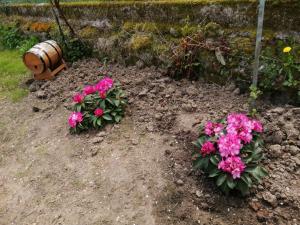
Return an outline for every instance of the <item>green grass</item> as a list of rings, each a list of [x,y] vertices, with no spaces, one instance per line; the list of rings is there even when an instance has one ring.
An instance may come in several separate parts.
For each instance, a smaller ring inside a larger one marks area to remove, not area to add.
[[[25,96],[26,96],[29,90],[20,87],[20,84],[29,74],[26,68],[23,63],[21,56],[18,50],[0,50],[0,98],[8,98],[14,102],[21,100]]]

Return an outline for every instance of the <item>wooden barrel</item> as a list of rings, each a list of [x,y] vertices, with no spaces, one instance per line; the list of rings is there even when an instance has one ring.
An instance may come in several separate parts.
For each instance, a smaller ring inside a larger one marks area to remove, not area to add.
[[[61,61],[62,57],[62,51],[60,47],[56,42],[52,40],[49,40],[35,45],[23,55],[23,61],[26,66],[35,74],[40,74],[44,72],[47,68],[54,68],[54,67],[57,63]]]

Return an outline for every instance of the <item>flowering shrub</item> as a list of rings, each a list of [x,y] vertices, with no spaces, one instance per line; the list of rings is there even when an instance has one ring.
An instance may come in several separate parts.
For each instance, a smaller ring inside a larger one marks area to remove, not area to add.
[[[97,84],[84,87],[82,93],[76,93],[73,97],[74,106],[73,111],[70,116],[68,121],[72,132],[79,132],[83,130],[86,130],[92,127],[95,128],[101,128],[107,123],[120,122],[124,114],[124,107],[126,103],[125,95],[118,85],[112,79],[108,77],[103,77]]]
[[[260,86],[264,89],[275,89],[280,90],[288,88],[296,88],[296,89],[300,87],[300,63],[298,57],[299,57],[299,53],[291,47],[287,46],[282,49],[277,57],[271,56],[262,56],[262,62],[263,66],[262,68],[263,78],[261,82],[260,81]]]
[[[216,184],[227,194],[231,190],[236,189],[240,191],[243,195],[247,193],[254,182],[260,182],[263,177],[267,175],[267,173],[265,169],[258,164],[262,158],[262,145],[263,143],[260,135],[263,131],[263,126],[259,121],[252,119],[241,113],[235,113],[233,114],[229,114],[226,119],[221,120],[217,122],[207,122],[201,130],[200,136],[195,143],[197,150],[194,155],[194,168],[199,168],[206,172],[210,178],[216,178]]]

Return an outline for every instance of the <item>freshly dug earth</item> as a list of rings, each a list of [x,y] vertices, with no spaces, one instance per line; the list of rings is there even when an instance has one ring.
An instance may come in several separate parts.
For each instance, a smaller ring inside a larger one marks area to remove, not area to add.
[[[300,224],[300,218],[300,149],[299,129],[300,125],[300,109],[289,106],[279,107],[261,103],[261,119],[266,125],[266,157],[264,163],[270,174],[263,183],[253,187],[249,196],[243,198],[237,193],[226,196],[216,189],[212,180],[206,178],[202,171],[193,171],[191,165],[192,141],[196,139],[199,125],[209,119],[216,119],[235,111],[242,112],[247,110],[247,95],[241,95],[233,84],[223,87],[202,82],[193,82],[186,80],[176,81],[164,76],[154,68],[139,70],[134,67],[126,68],[116,65],[103,66],[95,58],[76,63],[68,70],[61,73],[54,81],[42,82],[33,81],[30,85],[31,94],[22,103],[14,104],[2,101],[0,134],[0,224],[16,224],[115,225],[120,224],[141,225],[252,224]],[[128,96],[129,101],[126,116],[118,125],[108,126],[102,131],[93,131],[77,135],[70,135],[68,131],[67,119],[71,105],[71,96],[86,84],[98,82],[100,74],[109,74],[121,83]]]

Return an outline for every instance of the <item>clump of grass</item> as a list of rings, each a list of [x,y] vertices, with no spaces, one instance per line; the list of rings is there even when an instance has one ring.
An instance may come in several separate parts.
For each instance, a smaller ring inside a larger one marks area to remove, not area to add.
[[[26,69],[24,65],[20,54],[18,50],[2,50],[0,53],[0,98],[8,98],[15,102],[20,100],[27,95],[28,91],[20,86],[21,81],[25,79],[29,74]]]

